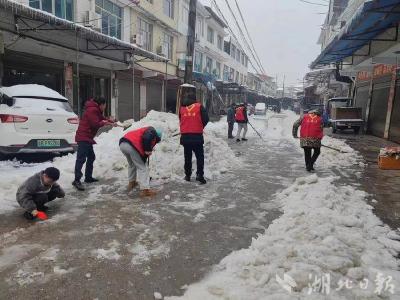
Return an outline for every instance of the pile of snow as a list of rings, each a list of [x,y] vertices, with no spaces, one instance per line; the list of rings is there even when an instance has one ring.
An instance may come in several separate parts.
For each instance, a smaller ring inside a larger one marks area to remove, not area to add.
[[[336,186],[334,177],[318,178],[315,174],[307,177],[297,179],[293,185],[276,196],[282,202],[284,214],[271,225],[264,234],[253,240],[250,248],[234,252],[222,260],[208,276],[200,282],[190,286],[183,297],[171,297],[165,299],[209,299],[244,299],[248,300],[265,299],[321,299],[325,296],[331,299],[399,299],[400,291],[396,284],[400,284],[400,273],[395,255],[400,251],[400,237],[396,235],[373,214],[372,208],[365,203],[366,194],[349,186]]]
[[[365,163],[363,163],[363,157],[355,150],[348,145],[345,141],[333,138],[328,136],[323,137],[322,144],[335,149],[330,149],[326,147],[321,147],[321,156],[319,159],[319,164],[317,160],[317,164],[321,165],[325,168],[340,167],[348,167],[358,165],[361,167],[365,166]]]
[[[146,126],[152,126],[163,131],[163,139],[156,147],[150,161],[150,175],[156,180],[170,180],[183,178],[184,174],[183,166],[184,162],[183,148],[179,143],[179,121],[177,116],[173,114],[151,111],[147,116],[138,122],[133,123],[131,128],[124,132],[122,128],[116,127],[96,138],[97,143],[94,147],[96,155],[94,170],[94,175],[102,179],[119,179],[125,183],[127,179],[127,172],[128,164],[126,159],[119,149],[119,140],[127,131]],[[0,195],[0,214],[18,207],[15,197],[18,186],[30,176],[50,166],[55,166],[61,170],[60,184],[65,188],[67,192],[71,189],[71,183],[74,179],[75,153],[55,159],[53,163],[31,164],[21,164],[16,161],[8,161],[0,162]],[[205,133],[205,176],[210,179],[214,179],[239,162],[234,153],[220,134],[220,130],[211,123]]]

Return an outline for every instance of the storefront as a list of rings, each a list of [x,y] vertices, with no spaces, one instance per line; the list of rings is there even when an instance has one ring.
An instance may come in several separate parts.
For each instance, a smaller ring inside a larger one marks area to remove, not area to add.
[[[8,50],[6,49],[3,58],[3,64],[4,66],[2,82],[3,86],[10,86],[20,84],[38,84],[46,86],[62,94],[63,94],[64,90],[63,77],[64,79],[64,62],[58,60],[50,59],[34,55]]]
[[[118,112],[117,116],[120,121],[123,121],[131,119],[140,120],[140,77],[135,74],[135,85],[134,96],[135,100],[133,100],[133,81],[131,72],[127,71],[125,72],[117,72],[116,76],[118,84],[118,91],[117,112]]]
[[[396,77],[397,75],[396,81],[395,94],[392,109],[390,125],[389,132],[389,139],[398,143],[400,143],[400,70],[399,68],[396,72]]]

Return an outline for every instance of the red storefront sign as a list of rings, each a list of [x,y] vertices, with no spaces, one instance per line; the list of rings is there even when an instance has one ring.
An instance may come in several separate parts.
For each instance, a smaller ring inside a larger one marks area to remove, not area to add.
[[[365,71],[361,71],[357,73],[357,81],[369,81],[371,78],[371,72]]]
[[[375,65],[373,72],[373,77],[376,78],[384,76],[390,75],[395,71],[396,67],[395,65],[389,65],[381,64],[376,66]]]

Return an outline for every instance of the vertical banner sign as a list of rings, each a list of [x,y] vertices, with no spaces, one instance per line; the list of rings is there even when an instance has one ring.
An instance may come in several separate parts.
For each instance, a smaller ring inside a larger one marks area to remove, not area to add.
[[[73,102],[73,67],[71,63],[67,63],[65,66],[64,72],[65,78],[65,96],[69,101],[72,106]]]

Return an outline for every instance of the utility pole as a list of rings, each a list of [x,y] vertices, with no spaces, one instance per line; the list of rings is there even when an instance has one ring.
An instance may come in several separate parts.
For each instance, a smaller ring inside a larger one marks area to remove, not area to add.
[[[188,27],[187,48],[186,61],[184,82],[190,84],[192,84],[193,78],[193,63],[195,43],[196,35],[195,37],[196,25],[196,16],[197,4],[197,0],[190,0],[189,13]]]
[[[285,76],[284,74],[283,81],[283,85],[282,96],[282,100],[284,98],[285,92]]]

